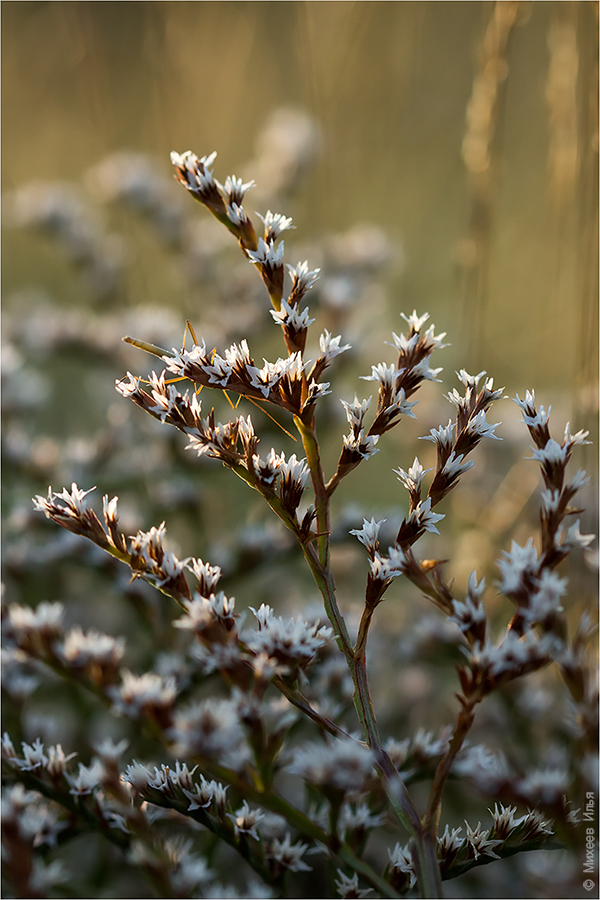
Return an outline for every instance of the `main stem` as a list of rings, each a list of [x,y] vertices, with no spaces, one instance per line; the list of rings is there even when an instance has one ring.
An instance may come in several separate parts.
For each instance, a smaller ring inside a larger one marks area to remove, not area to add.
[[[321,464],[313,410],[308,417],[295,416],[294,420],[302,440],[314,490],[317,527],[317,550],[309,543],[303,543],[304,555],[323,598],[326,612],[334,630],[338,644],[346,659],[354,685],[354,702],[368,746],[374,751],[378,770],[383,780],[390,801],[413,842],[413,856],[420,891],[423,898],[442,898],[441,878],[437,855],[437,841],[424,829],[404,783],[381,745],[375,712],[369,689],[366,662],[366,640],[368,625],[364,628],[364,641],[353,648],[344,619],[339,609],[335,593],[335,583],[330,568],[330,502],[331,492],[327,489]]]

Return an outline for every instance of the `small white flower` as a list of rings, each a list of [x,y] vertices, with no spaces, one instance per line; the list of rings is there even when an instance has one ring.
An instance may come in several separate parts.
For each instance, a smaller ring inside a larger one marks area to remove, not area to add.
[[[125,782],[130,784],[136,791],[141,792],[147,787],[152,776],[148,768],[144,765],[135,761],[131,764],[127,765],[125,773],[122,778]]]
[[[310,317],[308,307],[301,311],[295,306],[290,306],[285,299],[281,299],[281,307],[279,311],[271,309],[270,312],[275,322],[281,325],[285,325],[297,331],[301,331],[306,329],[316,320]]]
[[[370,562],[371,577],[376,580],[383,581],[400,576],[404,573],[406,566],[406,557],[400,546],[388,547],[388,557],[383,557],[380,553],[376,552]]]
[[[322,356],[328,364],[337,356],[343,352],[351,348],[350,344],[340,346],[341,334],[333,338],[327,329],[320,335],[319,342]]]
[[[341,869],[336,870],[339,877],[335,882],[338,893],[341,898],[365,898],[371,891],[371,889],[359,889],[358,875],[356,873],[351,877],[346,876]]]
[[[510,551],[503,551],[504,559],[499,560],[498,564],[502,577],[499,587],[500,591],[508,595],[516,593],[523,588],[526,580],[536,576],[539,569],[538,555],[533,543],[533,539],[529,538],[526,544],[522,547],[513,540]]]
[[[234,824],[235,836],[246,835],[258,841],[259,837],[256,827],[265,814],[260,809],[250,809],[246,800],[242,806],[232,814],[228,812],[227,816]]]
[[[200,559],[192,558],[187,562],[187,567],[194,575],[205,593],[212,593],[221,577],[222,571],[219,566],[213,566],[207,562],[205,563]]]
[[[8,614],[10,624],[19,637],[34,633],[57,636],[61,633],[64,614],[64,607],[62,603],[43,601],[35,608],[24,606],[14,603],[9,605]]]
[[[461,462],[464,458],[463,454],[458,455],[453,451],[444,465],[442,469],[442,474],[446,475],[448,479],[455,479],[471,468],[476,464],[472,461]]]
[[[115,384],[116,390],[124,396],[124,397],[129,398],[140,390],[141,379],[138,377],[133,375],[129,372],[127,372],[127,378],[129,379],[126,383],[125,379],[116,379]]]
[[[363,528],[359,530],[351,530],[349,533],[353,535],[370,551],[374,551],[378,543],[378,539],[380,527],[387,520],[384,519],[377,522],[373,517],[370,521],[363,519]]]
[[[401,317],[406,321],[410,328],[416,332],[420,332],[424,324],[430,317],[429,313],[425,312],[422,316],[419,317],[415,309],[408,317],[405,313],[400,313]]]
[[[441,426],[437,429],[431,429],[429,435],[420,437],[419,439],[430,441],[437,444],[442,449],[449,449],[452,445],[455,425],[450,419],[447,426]]]
[[[389,857],[392,868],[396,869],[408,876],[409,880],[409,887],[413,887],[416,883],[416,875],[410,851],[408,847],[402,847],[397,843],[392,851],[388,850]]]
[[[282,480],[287,479],[292,482],[303,490],[310,472],[307,462],[305,458],[297,459],[295,454],[292,454],[287,461],[283,453],[281,457],[280,471]]]
[[[362,429],[364,417],[371,403],[371,397],[360,402],[355,394],[354,402],[350,404],[342,400],[341,402],[345,409],[348,421],[353,430],[356,432]]]
[[[259,238],[257,251],[245,250],[251,262],[260,265],[267,265],[275,267],[281,266],[284,253],[284,241],[281,241],[277,248],[272,242],[267,243],[261,238]]]
[[[200,784],[195,784],[191,790],[182,788],[184,794],[190,802],[190,806],[188,807],[188,811],[209,807],[213,801],[218,788],[222,793],[228,789],[215,781],[208,781],[200,774]]]
[[[265,225],[265,240],[270,243],[277,239],[277,238],[282,231],[292,228],[292,218],[278,213],[273,213],[269,210],[264,217],[260,213],[256,213]]]
[[[73,776],[66,773],[65,777],[71,786],[69,793],[79,796],[84,796],[92,793],[96,788],[100,786],[105,775],[105,767],[101,760],[94,760],[91,766],[87,767],[79,762],[79,770],[77,776]]]
[[[362,429],[356,434],[351,434],[343,437],[343,445],[349,451],[359,453],[365,459],[369,458],[380,451],[375,447],[379,440],[379,435],[365,435]]]
[[[230,362],[217,354],[215,354],[210,365],[202,364],[202,371],[209,376],[209,383],[218,385],[224,387],[228,384],[233,368]]]
[[[360,376],[362,380],[374,381],[379,383],[385,389],[392,390],[398,376],[403,370],[399,370],[393,365],[388,366],[384,363],[381,363],[376,366],[372,366],[372,374],[369,376]]]
[[[237,227],[241,227],[246,222],[247,218],[246,214],[241,205],[234,202],[226,206],[228,220]]]
[[[217,183],[223,192],[229,199],[231,204],[240,205],[247,191],[256,185],[254,179],[244,184],[241,178],[232,175],[226,177],[225,184],[221,185],[218,181]]]
[[[539,578],[535,579],[536,590],[529,595],[529,605],[523,609],[523,617],[530,627],[536,623],[543,623],[547,617],[563,610],[559,600],[567,592],[568,580],[560,578],[555,572],[543,569]]]
[[[589,444],[590,442],[584,439],[589,435],[589,431],[580,430],[573,435],[571,435],[570,428],[570,423],[567,422],[564,433],[564,445],[570,449],[577,444]]]
[[[109,688],[115,708],[119,713],[135,718],[139,716],[145,707],[162,708],[171,708],[177,693],[176,683],[173,677],[163,678],[155,673],[148,672],[136,677],[131,671],[125,669],[121,671],[122,683],[120,687]]]
[[[292,278],[292,291],[296,294],[302,294],[312,287],[319,277],[320,269],[309,270],[307,261],[300,262],[294,267],[290,265],[286,266]]]
[[[581,534],[580,529],[580,520],[578,519],[564,532],[564,536],[562,527],[559,536],[559,545],[562,550],[570,552],[572,550],[578,548],[584,549],[594,542],[596,536],[593,534]]]
[[[269,606],[262,604],[258,610],[250,607],[259,622],[259,630],[244,634],[245,641],[255,652],[284,663],[291,664],[304,668],[313,660],[318,651],[328,643],[334,635],[332,629],[327,626],[319,626],[319,621],[309,623],[299,617],[286,619],[275,616]]]
[[[489,856],[493,858],[499,858],[494,850],[504,842],[501,840],[489,840],[489,831],[482,831],[480,822],[473,830],[466,821],[466,841],[470,846],[474,854],[474,858],[477,859],[481,856]]]
[[[515,788],[516,793],[524,800],[534,806],[551,806],[560,801],[567,791],[570,779],[567,770],[548,767],[533,771],[516,783]]]
[[[31,771],[41,767],[45,767],[48,761],[48,757],[46,756],[43,743],[40,738],[37,738],[32,745],[22,741],[21,748],[22,746],[23,759],[17,759],[16,762],[20,769],[24,771]]]
[[[442,366],[434,369],[430,367],[427,359],[425,359],[411,367],[411,374],[419,377],[425,380],[436,381],[442,380],[437,377],[442,370],[443,372]]]
[[[513,401],[520,407],[523,413],[523,421],[528,427],[536,429],[547,427],[551,411],[551,406],[546,413],[544,407],[540,407],[538,411],[535,410],[535,395],[533,391],[526,391],[526,395],[525,400],[521,400],[518,393]]]
[[[499,427],[500,423],[491,424],[486,421],[486,412],[482,410],[470,419],[465,429],[471,436],[479,438],[491,438],[497,440],[502,440],[500,437],[494,434],[495,429]]]
[[[393,471],[398,475],[399,479],[410,493],[419,493],[424,476],[433,469],[424,470],[416,456],[413,463],[407,472],[401,467]]]
[[[280,866],[293,872],[308,871],[312,871],[311,867],[304,862],[301,858],[308,848],[308,845],[300,842],[292,845],[290,834],[286,833],[285,838],[281,840],[275,837],[270,841],[267,853],[268,857],[278,862]]]
[[[406,521],[409,524],[416,524],[418,528],[423,528],[427,531],[438,534],[440,534],[435,524],[445,518],[445,514],[436,514],[431,511],[431,497],[419,502],[409,515]]]
[[[374,759],[372,751],[351,738],[323,743],[306,743],[296,749],[292,764],[288,767],[288,771],[299,775],[313,784],[333,787],[346,792],[359,792],[372,772]]]

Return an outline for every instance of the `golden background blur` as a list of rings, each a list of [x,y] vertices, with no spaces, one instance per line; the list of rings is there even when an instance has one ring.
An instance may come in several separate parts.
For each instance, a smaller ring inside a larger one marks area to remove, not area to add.
[[[595,409],[597,273],[597,3],[583,2],[9,2],[2,3],[4,190],[10,190],[32,179],[75,179],[109,153],[125,149],[150,152],[168,169],[169,150],[219,151],[216,173],[220,179],[252,156],[256,135],[270,114],[281,105],[302,109],[314,118],[320,131],[320,151],[293,209],[298,236],[310,237],[368,221],[382,228],[402,249],[403,267],[397,267],[389,286],[390,323],[397,328],[397,311],[428,310],[456,349],[456,365],[474,371],[484,368],[513,393],[533,386],[566,396],[578,423]],[[9,231],[4,240],[4,297],[25,282],[44,281],[60,296],[61,282],[55,271],[36,270],[36,248]],[[134,287],[135,301],[168,304],[171,298],[157,295],[151,257]]]

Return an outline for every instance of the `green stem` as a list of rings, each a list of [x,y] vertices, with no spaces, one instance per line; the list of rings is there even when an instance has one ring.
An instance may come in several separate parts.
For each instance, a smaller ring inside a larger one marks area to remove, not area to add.
[[[458,716],[454,732],[447,751],[438,764],[430,793],[426,811],[423,820],[423,826],[426,832],[430,834],[432,839],[436,839],[441,809],[443,791],[453,763],[464,742],[474,720],[473,704],[462,708]]]

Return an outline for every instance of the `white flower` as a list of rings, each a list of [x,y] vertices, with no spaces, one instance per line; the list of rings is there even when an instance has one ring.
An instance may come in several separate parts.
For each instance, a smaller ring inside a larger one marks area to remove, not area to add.
[[[442,861],[451,854],[455,854],[460,848],[464,842],[464,839],[460,837],[461,827],[455,828],[450,832],[448,824],[446,824],[444,832],[442,836],[438,838],[438,855]]]
[[[340,816],[340,827],[344,830],[363,830],[375,828],[385,823],[386,819],[385,814],[374,814],[370,808],[366,803],[360,803],[354,806],[347,803],[342,805]]]
[[[37,738],[32,745],[22,742],[21,747],[22,747],[23,759],[17,759],[16,762],[20,769],[24,771],[31,771],[38,768],[43,767],[47,764],[48,758],[45,753],[43,743],[40,738]]]
[[[491,424],[486,421],[486,412],[482,410],[469,420],[465,429],[468,434],[474,437],[481,438],[490,438],[498,440],[502,440],[500,437],[494,434],[495,429],[502,423]]]
[[[449,620],[456,623],[462,632],[466,633],[475,628],[479,625],[483,625],[487,620],[485,609],[483,605],[474,602],[472,596],[467,596],[464,603],[453,599],[452,603],[453,613]]]
[[[245,250],[252,263],[263,265],[280,266],[282,263],[284,252],[284,241],[281,241],[277,248],[273,242],[266,243],[262,238],[259,238],[257,251]]]
[[[294,267],[290,265],[286,266],[292,278],[292,291],[297,294],[302,294],[312,287],[319,277],[320,269],[309,270],[307,261],[300,262]]]
[[[281,299],[281,309],[278,311],[273,309],[269,310],[273,318],[278,324],[287,326],[297,331],[301,331],[307,329],[316,319],[310,318],[308,306],[301,313],[296,306],[290,306],[285,299]]]
[[[286,376],[293,380],[299,378],[307,364],[303,362],[301,353],[299,351],[286,358],[280,358],[273,364],[263,358],[264,365],[262,369],[251,365],[246,365],[246,372],[249,377],[251,385],[260,391],[266,399],[269,395],[271,388]]]
[[[53,635],[58,636],[62,630],[62,622],[64,614],[64,605],[59,602],[42,601],[35,609],[27,606],[22,606],[15,603],[9,605],[8,616],[11,626],[19,637],[34,633],[41,633],[49,636]]]
[[[394,387],[396,379],[403,369],[398,370],[394,365],[386,366],[386,363],[381,363],[376,366],[372,366],[372,374],[369,376],[360,376],[362,380],[374,381],[379,383],[384,389],[386,388],[390,390]]]
[[[441,471],[448,479],[455,479],[471,468],[476,464],[472,461],[461,462],[464,458],[463,454],[458,455],[453,451],[444,465]]]
[[[350,404],[342,400],[341,402],[345,409],[348,421],[353,430],[356,432],[362,428],[364,417],[371,403],[371,397],[360,402],[355,394],[354,402]]]
[[[137,676],[125,668],[121,673],[122,683],[119,688],[113,687],[109,689],[114,703],[115,709],[119,712],[130,717],[138,717],[145,707],[158,708],[171,708],[177,693],[176,683],[173,677],[163,678],[155,673],[149,672]]]
[[[529,595],[529,605],[523,609],[523,615],[526,622],[531,626],[536,623],[543,623],[548,617],[564,609],[560,604],[560,599],[567,591],[568,583],[566,579],[562,579],[554,572],[544,569],[539,578],[535,580],[536,590]]]
[[[371,889],[359,889],[358,876],[356,872],[351,878],[347,876],[338,868],[337,873],[339,877],[335,882],[338,893],[341,898],[365,898],[371,891]]]
[[[365,435],[362,429],[356,434],[345,435],[343,438],[343,444],[346,449],[351,452],[357,452],[365,459],[369,458],[379,451],[376,446],[379,440],[380,435]]]
[[[278,213],[273,213],[269,210],[264,217],[260,213],[256,213],[265,225],[265,240],[270,243],[277,239],[277,238],[282,231],[292,228],[292,218]]]
[[[226,206],[227,216],[228,218],[235,226],[240,227],[246,222],[247,218],[246,214],[241,205],[234,202]]]
[[[212,165],[217,155],[216,151],[206,156],[199,158],[191,151],[186,151],[182,154],[172,151],[170,156],[172,164],[177,168],[180,182],[190,191],[203,193],[208,190],[216,189],[216,184],[211,172],[208,167]]]
[[[363,528],[359,530],[351,530],[349,533],[353,535],[370,551],[374,551],[377,545],[380,527],[387,520],[383,519],[378,522],[373,518],[369,521],[363,518]]]
[[[91,629],[85,634],[79,626],[75,626],[67,632],[59,651],[65,661],[73,666],[84,666],[92,664],[104,664],[117,665],[123,657],[125,650],[125,641],[124,637],[116,638]]]
[[[436,514],[431,511],[431,497],[419,502],[409,515],[406,521],[409,524],[416,524],[418,528],[423,528],[427,531],[439,534],[436,523],[446,517],[444,514]]]
[[[152,776],[150,772],[146,766],[135,761],[131,764],[127,765],[125,773],[122,777],[124,781],[130,784],[136,791],[141,792],[147,787]]]
[[[431,429],[429,435],[420,437],[419,439],[428,440],[438,445],[442,449],[448,449],[452,446],[453,438],[453,433],[456,425],[449,420],[447,427],[441,426],[437,429]]]
[[[327,329],[320,335],[319,342],[322,356],[320,357],[325,359],[328,365],[333,359],[340,354],[351,348],[350,344],[340,346],[341,334],[333,338]]]
[[[216,621],[225,622],[233,618],[235,605],[235,597],[228,597],[220,590],[216,595],[212,593],[207,597],[196,593],[192,599],[185,602],[185,615],[173,622],[174,626],[181,629],[194,631],[200,633]]]
[[[435,381],[439,381],[442,379],[436,378],[443,369],[440,367],[433,369],[430,367],[427,359],[424,359],[411,367],[411,374],[419,377],[425,380]]]
[[[319,621],[309,623],[299,617],[286,619],[274,616],[273,612],[268,605],[262,604],[258,610],[250,607],[259,622],[259,630],[245,634],[245,642],[257,653],[262,653],[281,662],[294,664],[303,668],[313,660],[318,651],[330,641],[333,635],[332,629],[327,626],[319,627]]]
[[[96,788],[100,786],[105,775],[105,767],[101,760],[94,760],[91,766],[87,767],[79,762],[79,770],[77,776],[72,776],[65,772],[65,777],[71,786],[69,793],[79,796],[84,796],[92,793]]]
[[[228,812],[227,817],[232,820],[236,837],[242,835],[247,835],[258,841],[259,837],[256,827],[265,814],[259,809],[250,809],[246,800],[242,806],[232,814]]]
[[[210,365],[202,364],[202,371],[209,376],[209,383],[218,385],[224,387],[227,385],[232,372],[232,364],[227,360],[215,353]]]
[[[502,551],[505,558],[498,561],[498,566],[503,576],[499,586],[500,591],[508,595],[515,593],[522,589],[527,580],[537,575],[539,568],[539,564],[537,552],[533,544],[533,539],[530,537],[523,548],[513,540],[510,552]]]
[[[292,454],[287,461],[282,453],[280,466],[280,470],[282,481],[287,479],[300,489],[303,489],[305,485],[310,472],[307,462],[305,458],[297,459],[295,454]]]
[[[200,784],[194,784],[191,790],[182,788],[184,794],[190,802],[190,806],[188,807],[188,811],[209,807],[215,797],[218,788],[223,793],[228,789],[215,781],[208,781],[200,774]]]
[[[127,378],[130,380],[127,382],[123,379],[116,379],[115,384],[116,390],[124,396],[124,397],[129,398],[134,394],[138,393],[141,381],[140,377],[132,375],[130,372],[127,372]]]
[[[580,520],[578,519],[569,527],[563,535],[563,531],[562,526],[559,535],[559,545],[562,550],[569,552],[576,548],[580,548],[585,549],[594,541],[596,536],[593,534],[581,534],[580,529]]]
[[[226,177],[225,184],[221,185],[218,181],[217,183],[225,195],[228,197],[231,204],[240,205],[247,191],[256,185],[254,179],[244,184],[241,178],[232,175]]]
[[[169,732],[169,737],[175,744],[175,752],[180,756],[190,756],[199,755],[217,759],[224,764],[237,768],[243,764],[247,754],[243,731],[240,723],[235,704],[229,700],[219,700],[210,698],[198,702],[184,710],[176,712],[174,725]]]
[[[286,833],[285,838],[281,840],[275,837],[269,843],[267,853],[268,857],[276,861],[284,868],[294,872],[305,871],[312,871],[311,867],[304,862],[301,858],[307,849],[309,845],[299,842],[292,844],[290,834]]]
[[[424,470],[416,456],[413,463],[407,472],[401,468],[393,470],[399,477],[399,479],[404,485],[410,493],[416,493],[420,492],[420,488],[425,474],[433,470],[431,469]]]
[[[551,406],[546,413],[544,407],[540,407],[538,411],[535,410],[535,395],[533,391],[526,391],[526,395],[525,400],[521,400],[518,393],[513,401],[520,407],[523,413],[523,422],[530,428],[545,428],[548,424],[549,418],[551,411]]]
[[[573,435],[571,435],[570,428],[570,423],[567,422],[564,433],[564,444],[570,449],[577,444],[589,444],[590,442],[585,440],[589,433],[589,431],[580,430]]]
[[[36,510],[44,512],[50,519],[52,508],[58,500],[62,501],[65,505],[60,512],[67,518],[81,518],[82,514],[88,511],[88,505],[84,498],[96,488],[94,487],[85,491],[79,489],[76,483],[72,483],[70,494],[65,487],[61,493],[52,492],[51,486],[48,490],[48,499],[44,498],[38,495],[34,499],[34,506]]]
[[[187,567],[195,576],[199,584],[204,595],[212,593],[218,582],[222,573],[220,566],[213,566],[207,562],[205,563],[200,559],[192,558],[187,562]]]
[[[412,408],[417,405],[418,401],[407,401],[405,397],[405,391],[403,387],[398,390],[394,387],[393,392],[393,399],[391,403],[387,408],[386,412],[389,413],[396,411],[408,417],[416,418],[416,415],[412,412]]]
[[[482,831],[480,822],[473,830],[466,821],[466,841],[470,846],[476,859],[483,855],[495,858],[499,858],[494,850],[504,842],[501,840],[489,840],[489,831]]]
[[[566,792],[569,785],[569,777],[568,772],[562,769],[548,767],[533,771],[516,783],[515,788],[517,794],[527,802],[536,806],[542,805],[551,806],[559,802]]]
[[[309,782],[317,785],[330,786],[346,792],[359,792],[372,772],[374,759],[372,751],[356,741],[349,739],[337,740],[327,743],[306,743],[296,749],[292,764],[288,767],[288,771],[299,775]]]
[[[371,576],[376,580],[385,581],[391,578],[397,577],[405,572],[406,564],[406,557],[400,546],[388,547],[388,557],[382,557],[380,553],[375,552],[373,558],[370,562]]]
[[[411,854],[408,847],[402,847],[397,843],[392,851],[388,850],[389,857],[392,868],[396,869],[408,876],[409,880],[409,887],[413,887],[416,883],[416,875]]]

